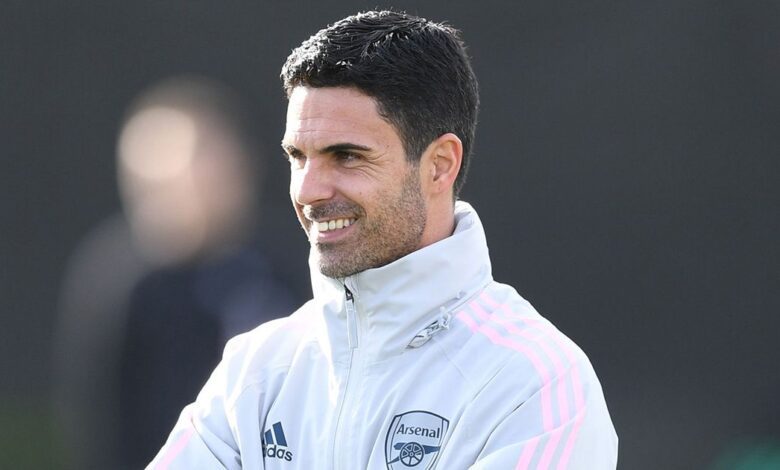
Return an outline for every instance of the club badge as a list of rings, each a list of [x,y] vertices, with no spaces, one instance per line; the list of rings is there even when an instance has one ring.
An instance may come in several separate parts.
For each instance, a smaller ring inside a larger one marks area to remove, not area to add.
[[[387,470],[428,470],[432,468],[438,458],[441,447],[449,425],[449,421],[441,416],[425,411],[409,411],[395,416],[390,424],[386,438],[385,451]]]

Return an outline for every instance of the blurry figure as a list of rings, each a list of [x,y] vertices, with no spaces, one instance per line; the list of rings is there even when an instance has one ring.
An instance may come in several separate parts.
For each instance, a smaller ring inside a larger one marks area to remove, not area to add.
[[[214,84],[190,81],[174,80],[164,83],[141,97],[130,110],[120,135],[118,149],[118,179],[125,210],[141,249],[147,258],[157,264],[170,265],[205,256],[218,255],[244,243],[251,232],[258,196],[257,178],[259,161],[252,157],[253,147],[243,130],[244,124],[226,90],[221,90]]]
[[[99,227],[75,253],[64,284],[57,356],[59,402],[75,468],[141,468],[163,443],[181,408],[192,400],[220,358],[226,339],[288,312],[297,307],[294,294],[271,267],[255,236],[259,193],[260,164],[235,97],[219,85],[200,79],[169,79],[141,95],[127,112],[118,141],[118,177],[124,217],[117,216]]]
[[[53,364],[54,368],[54,402],[60,421],[64,447],[69,453],[68,464],[62,468],[120,468],[118,457],[118,355],[121,345],[125,322],[125,306],[131,289],[148,268],[136,247],[127,221],[118,213],[102,222],[90,232],[71,255],[61,290],[59,305],[59,321],[56,326]]]

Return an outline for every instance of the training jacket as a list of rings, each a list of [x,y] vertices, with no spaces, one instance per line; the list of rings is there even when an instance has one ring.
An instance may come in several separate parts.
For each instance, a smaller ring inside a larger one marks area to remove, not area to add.
[[[456,203],[456,229],[451,236],[382,267],[337,280],[322,276],[310,262],[314,297],[288,318],[267,323],[228,342],[224,356],[195,401],[184,409],[166,444],[147,468],[156,469],[380,470],[539,469],[615,470],[618,443],[599,382],[586,355],[541,315],[511,287],[493,281],[484,230],[476,213],[466,202]]]

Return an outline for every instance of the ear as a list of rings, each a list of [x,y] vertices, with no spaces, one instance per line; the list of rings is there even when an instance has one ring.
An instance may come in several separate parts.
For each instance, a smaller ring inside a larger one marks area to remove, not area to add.
[[[422,175],[425,179],[433,193],[439,193],[452,191],[453,186],[461,167],[463,150],[463,146],[461,140],[454,133],[447,133],[442,135],[432,142],[427,148],[423,158],[424,162],[424,174]]]

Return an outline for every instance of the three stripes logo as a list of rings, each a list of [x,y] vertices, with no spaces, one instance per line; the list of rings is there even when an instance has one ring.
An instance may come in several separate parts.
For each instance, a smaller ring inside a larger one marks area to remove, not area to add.
[[[281,422],[277,422],[271,426],[271,429],[266,430],[262,439],[262,446],[264,458],[276,458],[291,462],[293,458],[293,453],[288,448],[288,446]]]

